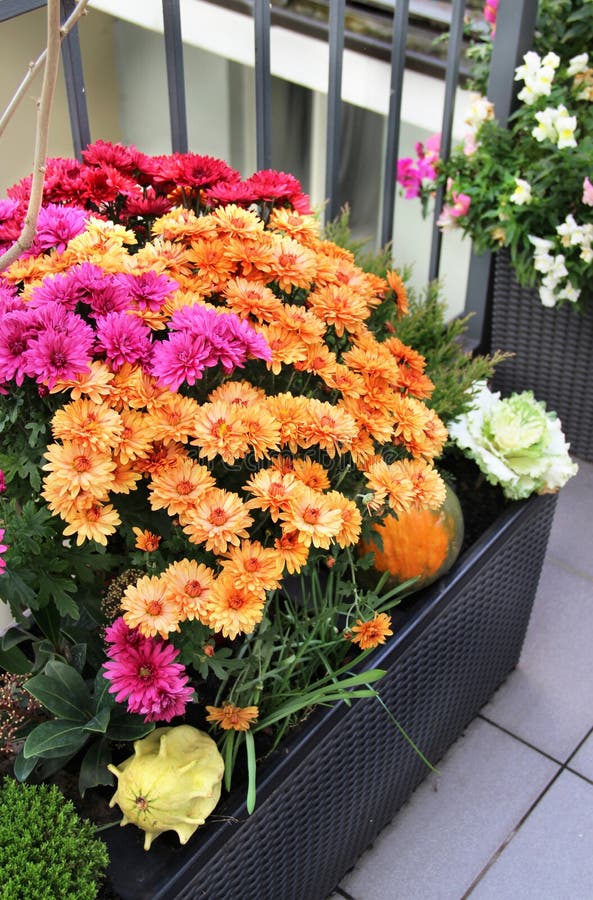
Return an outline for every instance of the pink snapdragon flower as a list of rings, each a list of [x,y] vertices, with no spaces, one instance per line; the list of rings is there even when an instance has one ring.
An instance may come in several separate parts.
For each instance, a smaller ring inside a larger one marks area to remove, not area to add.
[[[486,0],[483,11],[484,19],[490,24],[492,37],[495,37],[497,15],[499,4],[499,0]]]
[[[117,702],[126,701],[129,712],[143,715],[146,721],[169,721],[185,712],[185,708],[193,693],[193,688],[187,685],[188,676],[183,665],[175,661],[180,652],[173,645],[154,638],[143,637],[136,629],[128,629],[122,617],[106,630],[106,640],[113,645],[106,651],[110,659],[104,666],[104,676],[110,683],[108,691],[114,695]]]
[[[471,197],[461,192],[452,191],[451,196],[453,204],[444,205],[437,223],[438,227],[445,230],[456,227],[458,223],[458,219],[466,215],[469,209],[471,202]]]
[[[0,494],[4,493],[6,490],[6,484],[5,475],[3,470],[0,470]]]
[[[397,164],[397,181],[404,189],[404,195],[407,200],[418,197],[425,182],[433,182],[436,178],[436,171],[435,167],[439,159],[440,147],[440,134],[429,137],[424,143],[416,142],[415,149],[417,156],[415,160],[411,158],[401,158]]]
[[[583,189],[582,202],[586,205],[593,206],[593,185],[587,176],[584,178],[583,185]]]
[[[1,543],[0,544],[0,575],[4,573],[6,569],[6,562],[3,558],[3,554],[8,550],[8,545]],[[4,539],[5,530],[2,528],[0,528],[0,542]]]

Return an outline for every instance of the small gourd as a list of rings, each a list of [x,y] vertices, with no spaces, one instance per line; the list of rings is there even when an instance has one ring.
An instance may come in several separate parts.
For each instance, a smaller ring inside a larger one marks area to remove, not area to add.
[[[415,508],[398,516],[389,515],[374,529],[381,537],[383,549],[379,548],[374,542],[362,543],[360,549],[362,553],[374,552],[374,566],[377,571],[390,573],[390,584],[400,584],[415,577],[414,590],[429,585],[449,570],[459,555],[463,540],[464,531],[462,511],[457,496],[447,484],[446,500],[438,510]]]
[[[185,844],[196,829],[214,809],[220,797],[224,763],[215,742],[205,733],[189,725],[157,728],[145,738],[134,742],[134,754],[117,766],[109,764],[108,768],[118,779],[117,789],[110,802],[110,806],[118,804],[123,814],[121,825],[134,824],[145,831],[144,849],[148,851],[153,840],[164,831],[173,830],[177,832],[181,844]]]

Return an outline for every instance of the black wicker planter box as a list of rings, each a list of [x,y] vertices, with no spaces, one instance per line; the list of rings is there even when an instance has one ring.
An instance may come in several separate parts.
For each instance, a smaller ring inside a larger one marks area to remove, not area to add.
[[[251,818],[246,815],[243,790],[231,795],[215,813],[224,821],[209,821],[181,848],[174,833],[160,836],[148,854],[142,850],[142,834],[134,827],[114,828],[104,834],[112,859],[110,874],[115,894],[127,900],[178,898],[182,900],[324,900],[430,771],[374,699],[318,710],[286,744],[285,750],[260,765],[257,808]],[[449,574],[395,611],[395,638],[369,658],[368,666],[385,668],[388,673],[378,684],[382,698],[402,726],[434,764],[462,732],[518,662],[540,574],[557,498],[548,494],[510,505],[491,527],[460,559]]]
[[[545,401],[549,409],[555,410],[560,418],[573,454],[587,461],[593,461],[593,403],[590,387],[593,374],[593,304],[581,315],[567,305],[557,308],[547,308],[543,306],[535,289],[521,287],[514,276],[507,251],[496,254],[492,300],[490,348],[510,351],[516,355],[498,367],[492,386],[506,397],[514,391],[533,390],[537,399]]]

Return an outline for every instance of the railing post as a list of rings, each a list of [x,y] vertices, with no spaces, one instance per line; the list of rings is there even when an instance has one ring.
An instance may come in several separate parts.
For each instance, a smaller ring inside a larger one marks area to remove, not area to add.
[[[506,125],[515,102],[516,95],[514,73],[525,52],[532,47],[537,15],[538,0],[501,0],[497,15],[496,34],[493,46],[488,85],[488,97],[494,104],[496,118],[501,125]],[[467,285],[465,314],[471,313],[467,335],[469,343],[486,351],[490,349],[490,317],[488,305],[490,300],[493,256],[489,252],[479,255],[472,253]]]
[[[270,31],[271,19],[270,0],[255,0],[254,5],[255,66],[256,114],[256,156],[258,169],[269,169],[272,163],[271,155],[271,82],[270,47]]]
[[[182,153],[188,152],[188,136],[185,89],[180,7],[179,0],[162,0],[163,24],[167,75],[172,151]]]
[[[401,124],[401,108],[409,10],[409,0],[398,0],[394,10],[391,58],[391,80],[383,179],[382,219],[380,237],[380,246],[383,247],[392,241],[393,235],[396,190],[397,162]]]
[[[340,160],[341,128],[341,99],[344,41],[344,28],[345,0],[330,0],[329,31],[329,67],[328,90],[327,133],[326,162],[326,204],[325,222],[330,221],[336,217],[339,211],[339,199],[338,195]]]
[[[83,70],[78,29],[76,24],[62,42],[62,58],[67,96],[74,153],[77,158],[81,159],[82,150],[90,143],[91,139]],[[71,14],[76,5],[75,0],[61,0],[62,21]]]
[[[441,158],[448,159],[451,148],[453,122],[453,116],[461,58],[465,8],[465,0],[455,0],[453,7],[446,66],[444,107],[442,121],[440,147]],[[443,202],[444,194],[444,186],[439,186],[436,192],[431,244],[428,278],[430,282],[438,277],[442,242],[442,234],[437,224]]]

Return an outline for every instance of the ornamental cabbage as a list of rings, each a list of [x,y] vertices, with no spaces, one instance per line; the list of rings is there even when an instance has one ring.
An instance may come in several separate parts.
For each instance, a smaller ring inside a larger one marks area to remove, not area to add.
[[[467,456],[473,459],[491,484],[500,484],[506,497],[514,500],[526,498],[533,493],[557,492],[579,469],[569,456],[569,444],[565,441],[560,421],[554,411],[547,411],[544,403],[536,400],[531,391],[512,394],[509,398],[501,399],[499,392],[491,392],[485,382],[477,382],[473,389],[473,406],[464,414],[448,425],[450,437]]]

